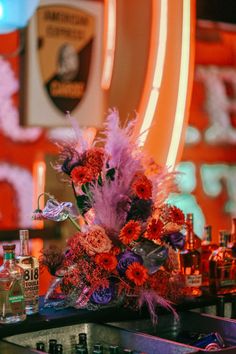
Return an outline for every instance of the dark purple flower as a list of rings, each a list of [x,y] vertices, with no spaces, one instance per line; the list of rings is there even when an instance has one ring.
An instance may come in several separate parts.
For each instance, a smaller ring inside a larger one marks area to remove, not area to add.
[[[150,216],[152,212],[152,208],[153,204],[152,200],[146,200],[137,198],[133,198],[130,208],[128,213],[127,220],[137,220],[146,221],[149,216]]]
[[[164,238],[163,238],[165,242],[170,244],[174,249],[183,249],[183,248],[185,244],[185,236],[180,232],[176,232],[164,236]]]
[[[105,288],[101,287],[95,291],[93,293],[90,298],[91,302],[95,303],[96,304],[105,305],[109,303],[114,297],[115,293],[114,286],[112,285],[108,286],[110,287]]]
[[[142,257],[131,251],[124,251],[119,255],[117,256],[118,262],[117,269],[120,275],[124,275],[129,265],[135,262],[143,263]]]

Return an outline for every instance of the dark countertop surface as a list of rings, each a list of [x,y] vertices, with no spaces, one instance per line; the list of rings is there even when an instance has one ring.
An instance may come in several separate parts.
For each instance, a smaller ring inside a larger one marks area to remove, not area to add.
[[[143,318],[147,318],[150,316],[146,308],[141,311],[135,311],[122,307],[112,307],[104,308],[98,311],[94,311],[83,309],[68,308],[61,310],[56,310],[52,308],[43,308],[43,298],[40,298],[40,306],[39,313],[34,315],[28,316],[25,321],[16,324],[0,325],[0,339],[12,335],[45,329],[64,326],[78,323],[89,322],[103,322],[129,320],[133,320]],[[186,300],[175,306],[177,311],[186,310],[213,305],[216,305],[216,298],[211,296],[205,296],[199,298]],[[28,354],[37,352],[26,348],[23,348],[4,342],[4,340],[0,340],[0,354]],[[158,308],[158,314],[167,311],[162,308]]]

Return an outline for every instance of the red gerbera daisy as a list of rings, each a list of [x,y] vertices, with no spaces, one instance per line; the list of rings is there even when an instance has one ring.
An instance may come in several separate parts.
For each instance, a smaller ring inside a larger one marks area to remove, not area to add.
[[[102,268],[108,271],[112,271],[116,268],[117,264],[117,260],[115,256],[109,253],[100,253],[95,256],[95,262]]]
[[[168,223],[170,222],[179,225],[183,225],[185,221],[185,217],[183,212],[178,207],[167,204],[165,204],[161,207],[160,212],[160,216],[164,223]]]
[[[128,267],[125,274],[126,274],[127,278],[135,283],[135,285],[140,286],[144,284],[148,277],[148,273],[146,268],[144,266],[137,262],[135,262],[128,266]]]
[[[171,212],[172,218],[172,222],[177,224],[179,225],[183,225],[185,221],[185,217],[183,212],[179,208],[175,206],[171,206]]]
[[[127,245],[131,243],[133,241],[138,239],[141,232],[141,226],[139,222],[138,221],[130,220],[121,230],[119,236],[119,238],[123,244]]]
[[[161,220],[152,219],[148,226],[144,236],[149,239],[151,240],[155,240],[160,239],[163,229],[164,224],[163,224]]]
[[[71,175],[71,177],[74,183],[77,184],[84,184],[92,181],[93,177],[92,171],[88,167],[84,166],[77,166],[72,170]]]
[[[152,184],[150,180],[144,175],[138,175],[133,182],[131,187],[135,195],[136,195],[141,199],[150,199],[152,196]]]

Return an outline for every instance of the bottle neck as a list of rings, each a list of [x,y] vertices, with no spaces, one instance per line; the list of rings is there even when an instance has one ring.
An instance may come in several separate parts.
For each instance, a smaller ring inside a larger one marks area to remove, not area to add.
[[[14,263],[15,259],[15,254],[12,252],[6,252],[4,253],[3,262],[5,264],[9,264]]]
[[[189,224],[186,237],[187,245],[187,249],[192,250],[194,249],[195,243],[195,238],[192,226],[190,225]]]
[[[20,256],[28,256],[30,254],[29,251],[29,242],[28,238],[21,238],[20,241]]]
[[[212,227],[208,226],[204,228],[204,235],[203,233],[202,243],[206,245],[210,244],[212,241],[212,235],[211,228]]]
[[[192,250],[194,249],[195,243],[195,237],[193,229],[193,215],[191,214],[187,214],[187,228],[186,241],[186,245],[187,249]]]
[[[219,246],[225,248],[227,247],[229,241],[229,237],[228,233],[227,233],[223,231],[222,233],[222,230],[219,234]]]
[[[232,221],[231,235],[232,239],[231,241],[234,243],[236,243],[236,218],[233,218]]]

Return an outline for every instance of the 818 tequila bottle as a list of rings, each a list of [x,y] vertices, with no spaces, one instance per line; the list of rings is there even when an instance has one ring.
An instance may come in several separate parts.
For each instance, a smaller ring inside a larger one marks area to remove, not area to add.
[[[39,307],[38,303],[39,295],[39,263],[36,257],[30,256],[29,247],[29,230],[20,230],[20,254],[16,259],[19,266],[23,269],[24,273],[24,284],[25,298],[26,314],[28,315],[33,314],[38,312]]]
[[[3,244],[4,258],[3,264],[0,268],[0,323],[5,324],[11,323],[15,323],[26,319],[25,309],[24,293],[23,284],[23,272],[21,268],[16,264],[15,259],[15,244]]]

